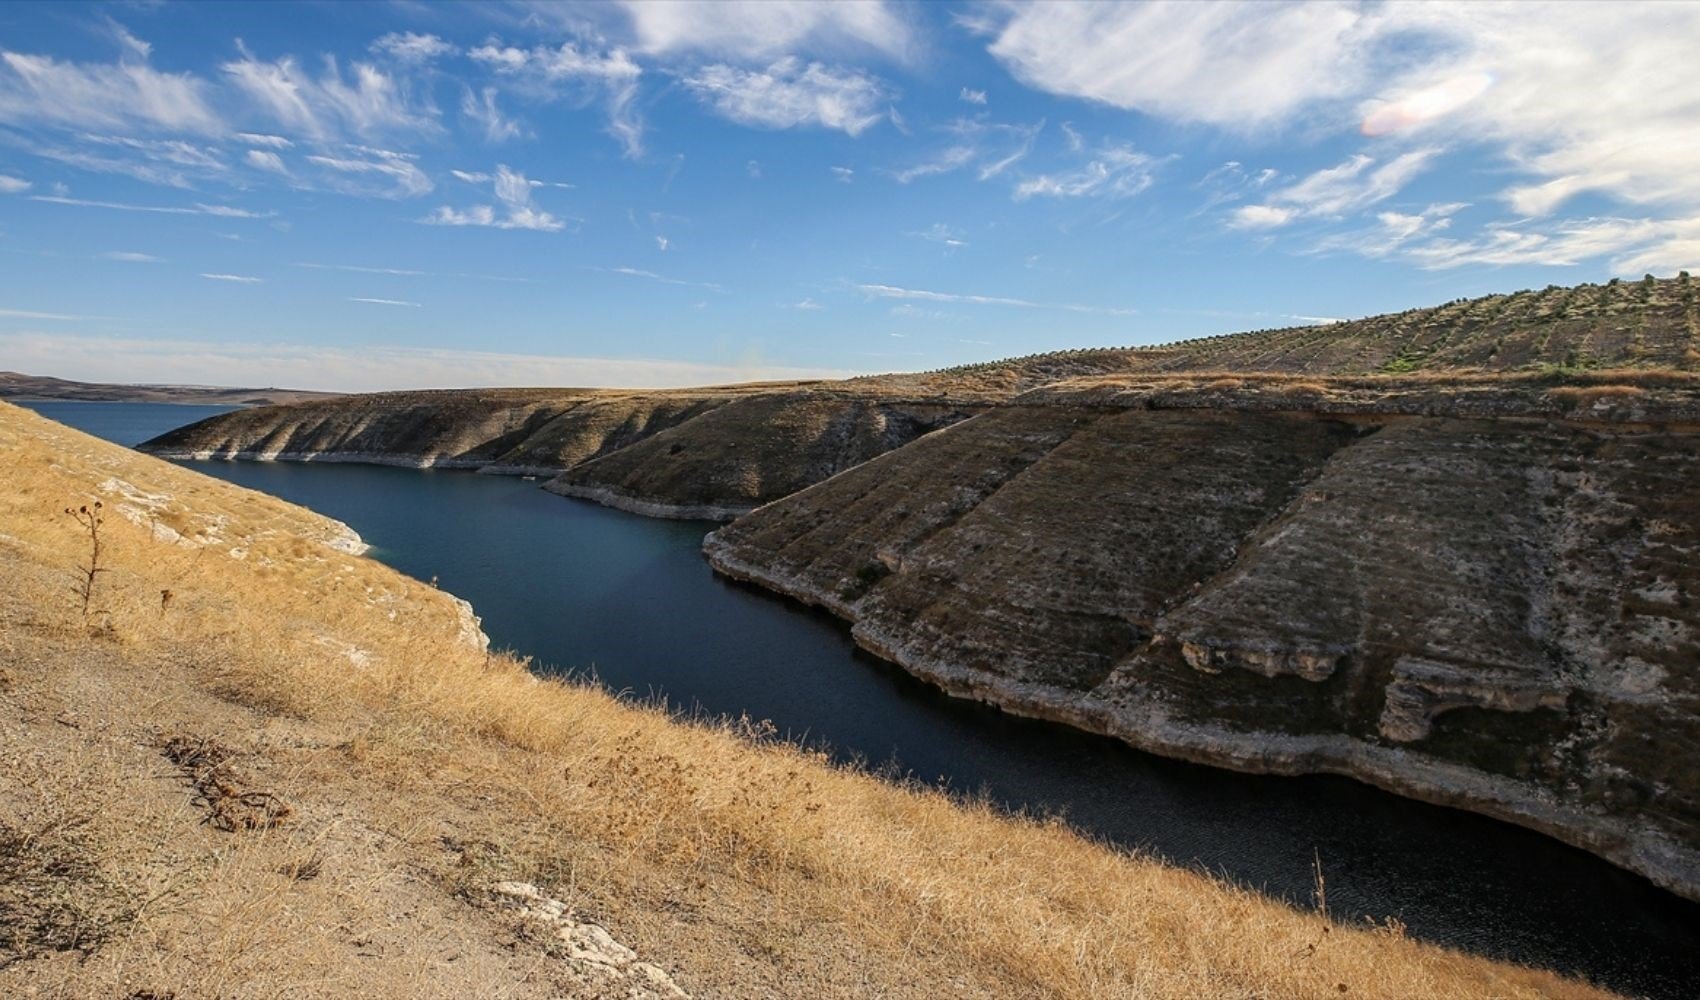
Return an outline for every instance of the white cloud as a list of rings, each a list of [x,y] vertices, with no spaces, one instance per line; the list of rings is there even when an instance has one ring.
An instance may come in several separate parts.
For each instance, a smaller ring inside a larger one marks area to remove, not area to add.
[[[219,179],[229,170],[216,149],[180,140],[141,139],[85,133],[80,133],[74,137],[81,147],[71,148],[49,141],[24,142],[35,155],[71,165],[84,170],[125,175],[151,183],[182,188],[192,187],[191,179]]]
[[[251,149],[246,152],[245,161],[255,168],[282,175],[288,175],[289,172],[278,153],[266,150]]]
[[[409,31],[400,33],[390,32],[373,41],[370,46],[371,51],[390,56],[404,62],[423,63],[458,51],[457,47],[432,34],[422,34]]]
[[[435,272],[422,270],[375,266],[346,265],[311,262],[295,262],[292,266],[315,270],[334,270],[354,273],[417,277],[441,277],[521,283],[532,283],[534,279],[510,276],[459,272]]]
[[[469,51],[469,57],[490,67],[494,72],[528,89],[535,96],[551,99],[575,92],[582,98],[600,96],[608,119],[607,131],[621,144],[627,157],[636,158],[643,154],[644,123],[636,103],[642,69],[619,47],[601,53],[569,41],[553,48],[542,46],[526,49],[501,46],[493,42]]]
[[[919,178],[953,172],[962,168],[973,162],[981,153],[976,147],[964,145],[954,145],[943,149],[927,159],[913,165],[894,172],[893,177],[900,183],[907,184]]]
[[[394,134],[410,136],[437,131],[436,108],[415,102],[404,80],[368,63],[354,62],[347,79],[334,57],[326,56],[321,74],[316,77],[298,65],[292,56],[273,61],[260,60],[243,47],[240,59],[227,62],[221,67],[231,82],[261,110],[285,126],[321,140],[349,135],[367,138]]]
[[[829,169],[835,179],[842,183],[852,183],[854,178],[854,172],[853,168],[842,166],[831,166]]]
[[[138,263],[153,263],[162,262],[162,258],[145,253],[125,251],[109,251],[99,254],[101,258],[112,261]]]
[[[824,306],[809,297],[805,298],[792,305],[791,308],[803,311],[819,311],[824,309]]]
[[[1199,122],[1231,129],[1274,129],[1308,119],[1324,128],[1352,122],[1367,136],[1411,136],[1433,146],[1485,148],[1520,176],[1500,194],[1519,215],[1546,216],[1582,192],[1598,192],[1628,204],[1661,207],[1679,218],[1700,207],[1700,102],[1700,59],[1694,59],[1693,40],[1700,35],[1700,5],[1452,2],[1365,4],[1338,2],[1244,5],[1167,2],[1135,5],[1057,3],[1009,8],[977,21],[994,37],[989,50],[1018,77],[1041,90],[1098,101],[1179,122]]]
[[[934,242],[940,243],[951,249],[963,247],[968,245],[961,231],[943,223],[936,223],[926,230],[908,233],[908,235]]]
[[[1398,259],[1432,271],[1465,266],[1573,266],[1605,256],[1613,274],[1635,276],[1644,273],[1672,273],[1683,269],[1700,270],[1700,216],[1671,219],[1599,217],[1543,223],[1492,224],[1465,238],[1451,235],[1452,216],[1466,206],[1456,203],[1430,206],[1419,213],[1381,212],[1372,227],[1323,239],[1315,249],[1320,252],[1343,250],[1374,258]]]
[[[725,364],[637,358],[578,357],[384,347],[372,345],[345,348],[296,344],[265,344],[162,339],[131,339],[72,334],[0,333],[0,354],[22,370],[52,370],[66,377],[93,381],[244,385],[275,385],[335,391],[372,391],[416,388],[489,387],[535,384],[652,388],[710,385],[750,381],[848,377],[859,372],[780,365],[758,361]]]
[[[1014,197],[1020,201],[1035,196],[1071,198],[1078,197],[1125,198],[1139,194],[1151,186],[1155,179],[1155,169],[1161,161],[1124,145],[1110,145],[1098,150],[1082,167],[1069,171],[1035,176],[1021,181],[1015,188]]]
[[[941,127],[940,131],[949,137],[948,143],[932,152],[927,158],[890,173],[900,183],[909,183],[919,178],[949,173],[972,166],[976,168],[977,179],[984,181],[992,179],[1027,157],[1044,126],[1043,120],[1030,125],[997,123],[981,115],[971,118],[959,118]]]
[[[746,164],[745,171],[747,176],[751,179],[760,180],[763,175],[761,166],[758,161],[751,159]]]
[[[670,246],[670,242],[667,237],[660,235],[655,235],[654,237],[659,251],[664,252],[668,250]]]
[[[496,87],[484,87],[477,94],[469,87],[463,90],[461,109],[464,115],[481,126],[487,142],[500,143],[520,136],[523,131],[518,122],[504,115],[498,105]]]
[[[1576,193],[1598,190],[1629,203],[1670,205],[1686,210],[1700,208],[1700,176],[1692,169],[1700,153],[1700,60],[1694,59],[1694,39],[1700,36],[1700,6],[1688,4],[1547,4],[1535,15],[1519,5],[1453,4],[1436,9],[1414,4],[1389,13],[1398,28],[1427,32],[1451,42],[1450,51],[1409,77],[1386,84],[1361,109],[1366,132],[1383,125],[1397,112],[1406,131],[1496,143],[1513,166],[1534,178],[1504,193],[1515,212],[1546,215]]]
[[[251,146],[261,146],[276,149],[285,149],[292,148],[295,144],[290,140],[280,136],[266,134],[243,132],[236,132],[235,138]]]
[[[0,174],[0,193],[11,194],[20,193],[28,190],[33,186],[31,182],[17,177]]]
[[[364,155],[359,157],[314,155],[306,157],[308,162],[354,179],[334,183],[335,188],[346,193],[396,198],[416,197],[430,192],[434,187],[433,182],[417,165],[411,155],[362,147],[352,147],[353,151]],[[373,176],[381,183],[375,188],[357,179]]]
[[[234,283],[251,284],[263,283],[263,279],[257,277],[224,273],[201,273],[200,277],[211,280]]]
[[[272,212],[260,213],[232,206],[213,205],[197,203],[194,208],[198,213],[225,218],[238,218],[249,219],[268,218],[277,214]],[[104,206],[108,207],[120,207],[118,206]]]
[[[638,79],[643,71],[623,49],[616,48],[603,52],[580,48],[579,43],[567,42],[557,47],[539,46],[526,50],[489,44],[472,50],[468,55],[476,61],[483,62],[499,72],[514,73],[529,71],[551,80],[596,79],[621,81]]]
[[[0,317],[46,321],[76,321],[92,318],[83,316],[67,314],[0,308]]]
[[[224,126],[210,103],[207,83],[191,74],[161,73],[141,62],[110,64],[60,62],[54,58],[0,50],[0,124],[42,124],[82,130],[166,130],[179,133],[207,134],[221,132]]]
[[[977,105],[986,105],[988,100],[986,91],[982,90],[973,90],[965,86],[960,89],[959,99],[965,102]]]
[[[533,187],[542,185],[503,165],[498,165],[494,176],[452,171],[457,178],[470,183],[491,182],[496,199],[503,204],[500,213],[493,205],[476,205],[463,210],[443,205],[436,212],[418,221],[436,225],[488,227],[513,230],[560,231],[566,227],[565,221],[536,207],[532,200]]]
[[[724,288],[717,283],[686,280],[668,277],[651,271],[622,266],[608,268],[594,267],[590,270],[646,279],[671,285],[703,288],[718,292],[724,292]]]
[[[1122,316],[1134,314],[1137,310],[1127,308],[1105,307],[1075,304],[1051,304],[1010,297],[990,296],[941,292],[900,287],[881,284],[857,284],[856,289],[871,297],[949,303],[1012,307],[1030,309],[1056,310],[1085,313]]]
[[[1278,123],[1318,99],[1344,96],[1360,78],[1372,30],[1357,7],[1336,1],[1296,5],[1157,2],[1144,4],[1050,3],[1010,8],[989,50],[1016,78],[1037,89],[1177,120],[1243,128]]]
[[[1287,224],[1298,216],[1297,209],[1267,205],[1246,205],[1236,210],[1232,217],[1232,224],[1238,228],[1254,229],[1279,227]]]
[[[801,51],[875,50],[902,59],[913,49],[912,31],[891,6],[878,0],[838,0],[829,4],[800,0],[737,0],[727,3],[655,3],[644,0],[627,0],[624,6],[642,51],[657,54],[696,50],[748,60]]]
[[[398,307],[420,308],[422,304],[415,302],[385,298],[363,297],[351,297],[349,301],[359,303]]]
[[[87,207],[146,213],[188,215],[207,215],[228,218],[256,219],[273,217],[275,213],[262,213],[230,206],[213,205],[197,203],[191,207],[146,205],[74,198],[60,195],[35,195],[29,197],[34,201],[78,207]]]
[[[706,66],[684,79],[685,86],[717,113],[730,120],[751,127],[779,129],[811,125],[840,130],[855,137],[885,118],[890,95],[882,81],[857,69],[833,69],[815,61],[806,64],[793,57],[785,57],[760,70],[747,70],[723,64]]]
[[[1376,204],[1399,192],[1409,181],[1428,167],[1438,155],[1438,150],[1430,148],[1406,152],[1377,167],[1373,157],[1362,154],[1355,155],[1337,166],[1320,170],[1289,186],[1272,192],[1262,204],[1242,206],[1231,215],[1231,224],[1240,228],[1274,228],[1305,217],[1340,217]]]
[[[108,28],[119,46],[128,53],[146,61],[152,51],[152,45],[134,35],[124,26],[108,16],[106,20]]]

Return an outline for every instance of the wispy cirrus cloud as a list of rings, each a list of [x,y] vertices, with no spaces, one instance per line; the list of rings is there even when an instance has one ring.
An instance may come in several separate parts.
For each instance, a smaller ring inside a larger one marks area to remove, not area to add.
[[[1231,215],[1231,224],[1240,228],[1274,228],[1306,217],[1339,217],[1374,205],[1398,193],[1409,181],[1431,165],[1439,151],[1433,147],[1404,153],[1377,166],[1374,158],[1363,154],[1355,155],[1337,166],[1318,171],[1289,186],[1274,191],[1262,203],[1242,206]]]
[[[8,308],[0,308],[0,317],[6,318],[45,321],[77,321],[91,319],[95,317],[68,314],[14,309]]]
[[[1556,220],[1526,220],[1491,223],[1468,235],[1454,235],[1454,216],[1467,205],[1451,203],[1431,205],[1417,212],[1378,212],[1372,225],[1321,238],[1312,249],[1319,253],[1343,251],[1371,258],[1400,260],[1431,271],[1464,267],[1529,266],[1573,266],[1604,257],[1615,274],[1629,274],[1700,269],[1700,216],[1666,219],[1607,216]]]
[[[263,283],[264,279],[253,276],[213,272],[215,273],[200,273],[200,278],[222,282],[244,284],[254,284]]]
[[[1065,198],[1085,197],[1115,199],[1132,197],[1146,190],[1154,183],[1156,170],[1163,160],[1123,144],[1109,144],[1091,154],[1083,164],[1070,170],[1040,174],[1023,179],[1015,187],[1013,197],[1019,201],[1034,197]]]
[[[652,271],[624,266],[616,267],[591,267],[590,270],[639,278],[671,285],[701,288],[717,292],[725,292],[724,287],[718,283],[688,280],[669,277]]]
[[[186,189],[193,187],[196,181],[223,178],[230,169],[218,150],[210,146],[179,140],[142,139],[86,133],[78,133],[65,139],[41,138],[20,140],[19,144],[36,156],[88,171],[127,176],[150,183]]]
[[[455,278],[514,283],[535,283],[536,279],[523,277],[461,272],[445,272],[395,267],[331,264],[315,262],[295,262],[292,266],[313,270],[329,270],[365,274],[416,277]]]
[[[160,214],[191,215],[205,215],[224,218],[259,219],[275,217],[276,212],[258,212],[233,206],[199,203],[190,206],[146,205],[90,199],[83,199],[60,195],[30,195],[30,200],[46,203],[77,207],[85,207],[124,211]]]
[[[130,251],[107,251],[99,255],[102,259],[119,262],[134,263],[158,263],[163,262],[163,258],[145,253]]]
[[[755,128],[776,129],[810,126],[839,130],[856,137],[885,118],[893,93],[883,81],[861,70],[830,67],[817,62],[805,63],[794,57],[786,57],[758,70],[719,64],[707,66],[684,78],[685,87],[714,112],[734,122]]]
[[[21,193],[28,190],[33,186],[31,182],[15,176],[0,174],[0,193],[7,194]]]
[[[890,171],[890,175],[903,185],[925,177],[942,175],[972,168],[978,181],[988,181],[1003,174],[1028,156],[1045,125],[1043,120],[1030,124],[996,122],[983,115],[958,118],[937,128],[947,140],[920,160]]]
[[[289,171],[278,153],[269,150],[249,149],[245,155],[244,160],[248,165],[261,170],[285,176],[289,176]]]
[[[421,303],[404,300],[374,297],[350,297],[349,301],[358,303],[396,307],[421,308]]]
[[[279,136],[260,133],[236,132],[235,139],[250,146],[256,146],[274,149],[291,149],[295,144],[292,140]]]
[[[471,87],[463,87],[461,107],[463,116],[479,125],[487,142],[501,143],[524,135],[524,129],[518,121],[507,116],[499,107],[497,88],[486,86],[475,93]]]
[[[82,63],[0,49],[0,123],[19,125],[46,125],[75,130],[120,131],[132,129],[206,135],[224,131],[224,121],[215,110],[209,83],[193,74],[160,72],[138,58],[118,63]]]
[[[458,52],[458,47],[433,34],[406,31],[388,33],[373,41],[369,47],[370,51],[409,63],[423,63]]]
[[[502,229],[556,232],[566,229],[567,221],[541,209],[534,204],[532,194],[535,184],[522,174],[499,164],[493,176],[454,171],[457,177],[470,183],[489,183],[500,206],[476,205],[461,209],[445,205],[419,222],[435,225],[489,227]]]
[[[936,223],[926,229],[907,233],[910,236],[941,244],[952,250],[969,245],[962,230],[944,223]]]
[[[394,135],[413,136],[438,132],[437,110],[424,96],[413,94],[408,78],[364,62],[354,62],[346,75],[334,57],[325,55],[319,74],[311,73],[290,56],[268,61],[260,58],[239,42],[240,57],[221,65],[227,80],[258,110],[290,129],[321,141],[347,137],[370,139]]]
[[[330,171],[329,186],[345,193],[401,199],[420,196],[434,190],[434,184],[417,164],[415,155],[368,147],[354,146],[342,155],[311,155],[305,158],[307,162]]]
[[[570,41],[554,47],[538,46],[524,49],[492,42],[469,51],[469,56],[532,97],[549,100],[568,98],[584,102],[600,100],[606,113],[608,133],[618,141],[630,159],[643,155],[645,123],[637,105],[638,83],[644,72],[623,48],[599,49],[586,43]]]
[[[686,3],[670,4],[628,0],[623,5],[640,51],[655,55],[697,52],[754,60],[803,51],[832,52],[871,50],[896,58],[906,58],[916,47],[913,30],[894,5],[876,0],[842,0],[832,3],[818,3],[807,0],[739,0],[711,5]]]
[[[1011,297],[941,292],[880,284],[859,284],[854,287],[869,297],[986,306],[1002,306],[1026,309],[1056,310],[1083,313],[1123,316],[1136,314],[1136,309],[1065,303],[1047,303]]]

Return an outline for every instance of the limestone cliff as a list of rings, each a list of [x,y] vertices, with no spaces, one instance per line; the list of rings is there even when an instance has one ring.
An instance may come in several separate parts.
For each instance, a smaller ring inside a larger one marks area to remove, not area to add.
[[[865,386],[786,384],[653,392],[590,390],[469,390],[382,393],[228,413],[175,430],[142,445],[142,450],[166,457],[348,462],[463,469],[505,474],[560,475],[547,485],[553,491],[655,516],[730,518],[788,494],[979,410],[988,397],[969,392],[959,401]]]
[[[1700,379],[1670,375],[1659,390],[1527,384],[1447,393],[1428,383],[1368,390],[1265,382],[1260,393],[1103,378],[1053,386],[916,442],[744,517],[710,536],[705,548],[716,569],[825,607],[851,621],[859,644],[955,694],[1098,731],[1160,753],[1257,772],[1339,772],[1415,797],[1477,810],[1551,833],[1700,898],[1700,583]]]

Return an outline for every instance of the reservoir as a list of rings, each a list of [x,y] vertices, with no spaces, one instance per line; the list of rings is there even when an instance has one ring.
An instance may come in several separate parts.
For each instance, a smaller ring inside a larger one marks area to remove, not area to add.
[[[1405,800],[1343,778],[1248,776],[1167,760],[1101,738],[952,699],[854,648],[844,623],[768,593],[718,578],[698,552],[707,523],[648,519],[545,493],[534,480],[341,464],[211,462],[184,463],[198,471],[290,500],[346,522],[372,546],[371,556],[471,601],[494,645],[531,656],[539,672],[587,675],[636,700],[663,699],[677,711],[770,719],[781,734],[827,748],[836,758],[1040,814],[1057,814],[1093,837],[1212,873],[1308,908],[1319,857],[1334,917],[1401,920],[1413,936],[1492,956],[1580,974],[1627,993],[1671,997],[1700,995],[1700,908],[1586,853],[1532,832],[1460,811]],[[224,409],[179,404],[28,403],[44,415],[128,446]]]

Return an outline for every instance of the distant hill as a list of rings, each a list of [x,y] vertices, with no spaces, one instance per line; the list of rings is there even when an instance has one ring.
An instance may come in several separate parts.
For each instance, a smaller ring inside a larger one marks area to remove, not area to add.
[[[181,385],[89,383],[0,370],[0,399],[15,401],[32,400],[63,400],[115,402],[150,402],[248,406],[270,405],[331,398],[341,394],[325,392],[271,388],[241,388]]]
[[[1144,347],[1072,349],[963,365],[932,371],[851,379],[849,385],[871,381],[918,390],[1023,391],[1083,376],[1220,373],[1307,376],[1413,375],[1423,376],[1591,370],[1700,371],[1700,287],[1686,271],[1675,278],[1559,286],[1487,296],[1341,322],[1224,334]]]

